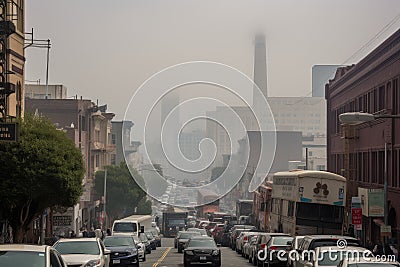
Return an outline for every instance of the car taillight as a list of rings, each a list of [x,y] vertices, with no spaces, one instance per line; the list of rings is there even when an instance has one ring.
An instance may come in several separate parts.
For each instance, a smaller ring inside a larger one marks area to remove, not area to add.
[[[268,249],[272,250],[276,250],[277,248],[278,247],[272,246]]]
[[[248,241],[248,237],[246,235],[244,238],[245,243],[246,242]]]
[[[265,249],[266,244],[261,244],[261,249]]]

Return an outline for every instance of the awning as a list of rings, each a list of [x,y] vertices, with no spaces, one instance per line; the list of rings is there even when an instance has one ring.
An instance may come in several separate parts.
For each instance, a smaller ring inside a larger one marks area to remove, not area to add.
[[[381,219],[373,219],[373,221],[376,225],[380,226],[384,226],[385,225],[383,220]]]

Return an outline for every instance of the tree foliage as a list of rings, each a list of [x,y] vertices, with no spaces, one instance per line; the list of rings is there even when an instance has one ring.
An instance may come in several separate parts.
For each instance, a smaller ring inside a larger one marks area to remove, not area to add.
[[[151,214],[151,202],[146,200],[146,194],[136,182],[137,179],[141,185],[144,185],[144,180],[136,171],[134,173],[136,181],[132,176],[125,162],[121,162],[119,166],[114,165],[112,166],[107,166],[106,207],[106,211],[112,221],[113,220],[134,214],[136,209],[136,214]],[[95,177],[95,189],[97,194],[101,196],[104,194],[104,183],[105,171],[97,171]]]
[[[58,130],[48,119],[27,114],[22,122],[20,120],[20,137],[18,142],[0,143],[0,208],[9,220],[14,230],[14,240],[22,243],[22,238],[32,220],[47,208],[55,206],[72,206],[77,203],[82,192],[82,181],[84,173],[84,167],[81,153],[63,131]]]

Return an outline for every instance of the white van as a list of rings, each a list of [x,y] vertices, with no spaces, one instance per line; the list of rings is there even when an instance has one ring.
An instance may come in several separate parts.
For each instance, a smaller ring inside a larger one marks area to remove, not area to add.
[[[114,221],[112,228],[112,235],[134,235],[139,236],[140,233],[148,230],[152,228],[152,216],[150,215],[134,215],[118,220]]]

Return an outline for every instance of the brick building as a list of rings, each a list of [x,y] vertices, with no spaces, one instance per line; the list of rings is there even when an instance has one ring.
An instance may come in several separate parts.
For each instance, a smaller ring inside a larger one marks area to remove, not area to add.
[[[398,30],[357,64],[350,66],[338,68],[335,76],[326,86],[327,112],[327,143],[328,171],[343,175],[348,179],[347,207],[351,206],[351,196],[361,196],[363,202],[369,198],[363,192],[370,191],[372,200],[372,192],[376,192],[384,186],[385,166],[387,171],[388,192],[386,201],[381,195],[381,203],[375,204],[375,210],[371,213],[371,203],[362,203],[369,211],[363,209],[363,226],[359,236],[365,241],[370,240],[374,242],[381,237],[380,227],[383,223],[383,202],[387,201],[388,222],[392,230],[392,239],[400,239],[400,118],[377,119],[371,122],[354,125],[341,125],[338,116],[343,113],[350,112],[365,112],[375,114],[395,115],[400,113],[400,92],[399,88],[400,74],[400,30]],[[385,154],[385,144],[387,149]]]

